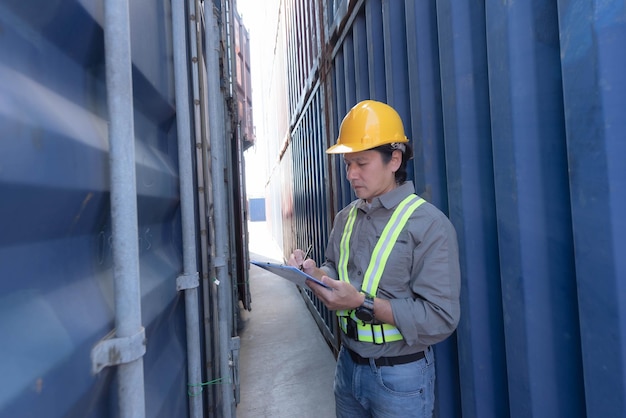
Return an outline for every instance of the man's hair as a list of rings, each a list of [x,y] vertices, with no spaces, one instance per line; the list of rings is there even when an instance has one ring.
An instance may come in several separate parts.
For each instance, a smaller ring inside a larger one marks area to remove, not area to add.
[[[402,161],[399,168],[395,173],[395,179],[397,184],[401,184],[405,182],[407,178],[407,164],[409,160],[413,158],[413,151],[410,143],[405,143],[401,144],[406,148],[404,152],[398,148],[396,144],[385,144],[371,149],[377,151],[382,155],[383,161],[386,164],[390,162],[394,150],[400,150],[402,153]]]

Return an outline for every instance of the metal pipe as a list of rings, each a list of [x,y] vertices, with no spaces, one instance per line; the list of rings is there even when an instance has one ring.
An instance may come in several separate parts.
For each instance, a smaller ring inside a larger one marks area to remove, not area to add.
[[[190,417],[199,418],[203,417],[201,389],[202,376],[201,365],[200,330],[198,295],[199,282],[197,269],[193,177],[191,148],[196,144],[192,144],[190,111],[187,50],[185,0],[172,0],[172,22],[174,53],[175,92],[177,123],[180,191],[183,256],[183,273],[177,286],[179,290],[184,289],[186,321],[188,384],[190,389],[189,406]]]
[[[231,303],[232,295],[232,286],[227,267],[227,259],[229,252],[229,232],[227,228],[228,222],[226,203],[228,198],[226,193],[224,161],[228,161],[225,152],[225,139],[224,104],[220,83],[220,68],[219,63],[220,41],[220,31],[216,15],[213,9],[213,1],[204,1],[206,25],[207,76],[209,131],[211,150],[211,173],[213,181],[215,233],[215,254],[213,262],[216,274],[218,294],[218,307],[219,357],[221,380],[221,416],[225,418],[232,417],[234,412],[233,381],[231,366],[231,327],[229,323],[232,315]]]
[[[111,208],[116,338],[130,338],[144,331],[141,322],[141,301],[139,272],[135,161],[134,133],[129,14],[128,0],[107,0],[104,5],[105,15],[105,48],[107,93],[109,116],[110,166],[111,180]],[[145,398],[142,354],[139,358],[119,365],[117,370],[119,414],[122,418],[145,417]]]
[[[212,315],[216,303],[211,280],[212,275],[209,263],[213,230],[210,226],[207,213],[212,204],[209,200],[212,196],[209,192],[211,188],[211,182],[204,177],[209,165],[205,166],[204,156],[209,154],[205,149],[207,137],[206,133],[206,121],[204,117],[206,110],[206,95],[201,87],[205,85],[202,71],[204,62],[203,50],[204,38],[200,35],[203,19],[203,7],[198,0],[188,0],[188,13],[191,24],[189,26],[189,41],[192,71],[192,92],[193,96],[196,169],[198,216],[200,231],[200,252],[202,291],[201,295],[204,303],[203,322],[205,330],[204,353],[204,364],[208,365],[206,375],[209,380],[213,380],[215,376],[212,365],[216,363],[214,356],[215,351],[213,335],[217,332],[213,320],[218,315]],[[208,391],[208,415],[211,416],[216,404],[216,387],[211,387]]]
[[[226,0],[224,3],[225,10],[224,14],[225,18],[226,48],[227,60],[228,64],[227,68],[229,93],[229,97],[234,97],[233,80],[233,61],[231,39],[231,22],[232,18],[231,13],[230,1]]]

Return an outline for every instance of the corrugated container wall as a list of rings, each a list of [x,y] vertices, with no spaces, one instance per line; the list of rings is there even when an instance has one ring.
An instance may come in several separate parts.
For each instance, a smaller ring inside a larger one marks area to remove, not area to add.
[[[232,416],[238,390],[237,325],[240,300],[249,307],[249,294],[242,166],[244,139],[251,140],[249,127],[239,136],[236,107],[237,91],[227,89],[235,74],[227,59],[232,47],[233,0],[200,1],[2,0],[0,10],[0,417],[85,417],[140,416],[157,417],[209,416]],[[119,305],[131,305],[140,317],[137,334],[120,336]],[[118,220],[132,218],[125,241],[119,240]],[[129,386],[129,374],[120,371],[131,363],[142,366]],[[239,43],[238,62],[248,66],[247,43]],[[240,85],[244,111],[249,111],[249,86]],[[238,239],[214,232],[218,223]],[[134,262],[134,269],[122,269],[120,258]],[[123,116],[113,103],[128,105]],[[123,162],[128,169],[121,175],[117,169]],[[212,171],[219,173],[221,181],[213,181]],[[123,202],[129,210],[114,211]],[[123,188],[133,193],[114,194]],[[132,150],[122,156],[118,149]],[[124,129],[116,129],[124,118]]]
[[[240,124],[241,138],[244,144],[244,150],[254,145],[255,138],[254,125],[252,111],[252,94],[249,34],[240,17],[237,11],[233,9],[234,19],[233,29],[234,49],[236,67],[234,72],[237,82],[237,112],[239,116]]]
[[[280,4],[278,42],[284,37],[286,60],[283,68],[274,63],[272,84],[280,72],[287,87],[287,106],[275,105],[289,114],[289,133],[275,137],[281,151],[271,156],[281,161],[269,179],[273,194],[282,181],[282,206],[268,208],[269,213],[282,212],[285,253],[314,243],[314,258],[320,263],[334,214],[354,198],[340,161],[323,153],[335,140],[342,117],[355,103],[368,98],[387,102],[399,111],[416,152],[410,172],[419,194],[447,213],[458,231],[462,269],[462,320],[454,337],[437,346],[437,417],[626,417],[626,265],[626,220],[626,164],[620,162],[626,153],[626,53],[626,7],[623,1],[575,0],[518,2],[399,1],[370,0],[348,1],[285,1]],[[317,301],[309,300],[324,334],[337,349],[335,318]],[[276,49],[275,60],[282,59],[283,49]]]
[[[287,87],[285,83],[286,75],[285,30],[284,7],[281,0],[267,0],[264,4],[262,20],[265,24],[262,31],[250,34],[257,44],[266,48],[261,55],[262,59],[253,64],[256,71],[261,71],[259,86],[263,93],[258,95],[261,101],[255,102],[254,108],[264,110],[254,115],[260,115],[259,123],[264,129],[260,136],[257,132],[257,142],[263,142],[267,149],[267,153],[270,157],[267,163],[266,171],[270,176],[266,185],[266,221],[279,246],[284,248],[283,229],[283,218],[289,218],[292,197],[290,183],[290,175],[286,175],[288,182],[284,184],[281,177],[286,171],[280,168],[281,161],[291,161],[283,156],[285,152],[285,144],[288,143],[289,125],[287,106]]]

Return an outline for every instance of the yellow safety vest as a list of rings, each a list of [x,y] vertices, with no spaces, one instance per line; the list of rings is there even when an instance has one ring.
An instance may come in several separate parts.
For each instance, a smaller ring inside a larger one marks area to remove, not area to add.
[[[401,231],[405,226],[412,213],[426,201],[415,195],[410,195],[403,200],[394,211],[386,225],[372,253],[368,267],[365,273],[361,289],[363,293],[374,297],[377,292],[380,280],[391,252]],[[404,338],[396,326],[388,324],[366,324],[356,318],[354,311],[341,310],[336,313],[339,318],[339,322],[343,331],[347,333],[348,323],[348,316],[357,323],[357,341],[370,342],[381,345],[386,342],[399,341]],[[341,281],[349,282],[347,266],[348,262],[350,238],[357,215],[357,208],[354,204],[349,213],[340,243],[339,260],[337,267],[338,275]]]

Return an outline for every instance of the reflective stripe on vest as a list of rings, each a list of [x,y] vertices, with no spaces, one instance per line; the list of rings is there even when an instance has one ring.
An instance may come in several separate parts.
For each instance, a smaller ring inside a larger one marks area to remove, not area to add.
[[[368,267],[365,273],[361,289],[363,293],[374,296],[376,295],[381,278],[392,249],[395,244],[400,233],[404,228],[411,214],[425,201],[415,195],[410,195],[403,200],[394,211],[386,225],[372,253]],[[336,312],[339,317],[342,331],[347,332],[347,317],[352,318],[357,324],[357,335],[359,341],[372,342],[380,345],[385,342],[398,341],[403,339],[401,333],[395,326],[388,324],[373,325],[364,323],[356,318],[354,311],[341,310]],[[349,212],[340,243],[339,261],[337,267],[338,275],[341,280],[349,283],[347,267],[349,255],[349,244],[357,214],[356,203]]]
[[[352,318],[357,324],[357,340],[363,342],[369,342],[377,344],[382,344],[386,342],[401,341],[403,337],[397,327],[389,324],[365,324],[356,318],[353,313],[349,316],[339,316],[339,322],[344,333],[347,333],[348,325],[348,318]]]

